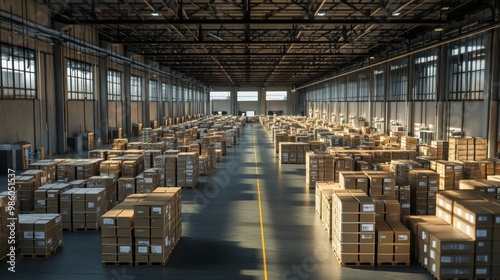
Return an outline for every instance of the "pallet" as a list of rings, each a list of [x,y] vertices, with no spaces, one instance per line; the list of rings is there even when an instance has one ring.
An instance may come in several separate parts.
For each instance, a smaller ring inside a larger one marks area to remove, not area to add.
[[[105,266],[134,266],[134,262],[102,262],[102,265]]]
[[[375,266],[375,263],[373,262],[340,262],[341,266],[345,267],[346,266]]]
[[[54,250],[48,254],[47,255],[33,254],[21,254],[21,258],[24,259],[47,259],[49,258],[58,252],[63,248],[63,245],[61,245]]]
[[[411,262],[409,261],[407,262],[377,262],[377,266],[410,266]]]
[[[163,262],[135,262],[135,266],[165,266],[169,261],[173,253],[177,247],[180,242],[182,238],[183,237],[180,237],[173,246],[172,250],[170,252],[166,258]]]
[[[100,230],[100,228],[75,228],[71,231],[76,232],[96,232]]]

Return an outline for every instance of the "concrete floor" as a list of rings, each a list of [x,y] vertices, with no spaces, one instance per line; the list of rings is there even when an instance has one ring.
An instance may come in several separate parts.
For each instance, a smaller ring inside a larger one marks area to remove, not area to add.
[[[314,191],[305,188],[305,165],[280,165],[273,149],[273,142],[260,124],[247,124],[238,145],[229,149],[227,154],[217,168],[217,174],[210,177],[203,177],[198,189],[183,189],[183,237],[166,267],[102,267],[101,262],[100,232],[64,232],[64,249],[48,260],[17,260],[16,274],[8,272],[6,263],[0,264],[0,279],[103,280],[176,279],[239,279],[243,280],[258,279],[290,279],[434,279],[415,262],[409,267],[341,267],[332,253],[330,243],[314,210]],[[0,177],[0,190],[6,190],[6,177]],[[265,238],[266,267],[264,264],[262,234]],[[262,217],[262,228],[259,207],[259,186]]]

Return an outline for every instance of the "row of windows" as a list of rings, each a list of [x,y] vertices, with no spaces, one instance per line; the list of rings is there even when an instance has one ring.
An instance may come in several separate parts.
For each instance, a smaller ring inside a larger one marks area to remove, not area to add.
[[[36,72],[35,55],[34,51],[29,50],[9,45],[5,45],[1,44],[1,57],[2,61],[1,65],[0,88],[0,99],[31,99],[36,98]]]
[[[416,53],[413,58],[413,86],[409,97],[409,57],[400,58],[381,65],[373,67],[368,70],[362,70],[333,80],[308,90],[307,101],[368,101],[369,78],[372,78],[371,101],[399,101],[414,100],[418,101],[429,100],[437,100],[437,83],[439,50],[436,48]],[[448,89],[447,100],[484,100],[484,90],[486,46],[485,34],[475,36],[453,42],[448,44],[448,52],[446,60],[448,64]]]
[[[246,101],[258,101],[258,91],[237,91],[237,102]],[[266,91],[266,101],[287,101],[287,91]],[[229,91],[210,91],[210,100],[230,100],[231,95]]]

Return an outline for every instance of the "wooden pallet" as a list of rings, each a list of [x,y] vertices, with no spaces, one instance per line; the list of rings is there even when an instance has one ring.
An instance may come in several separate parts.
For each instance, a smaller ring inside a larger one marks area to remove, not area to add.
[[[102,262],[102,265],[105,266],[134,266],[134,262]]]
[[[407,262],[377,262],[377,266],[410,266],[411,262],[409,261]]]
[[[73,230],[71,231],[78,232],[96,232],[100,230],[100,228],[73,228]]]
[[[345,267],[346,266],[375,266],[375,263],[373,262],[340,262],[341,266]]]
[[[58,252],[63,248],[63,245],[61,245],[54,250],[46,255],[34,254],[21,254],[21,258],[26,259],[47,259],[49,258]]]
[[[135,266],[165,266],[169,261],[173,253],[180,242],[180,240],[183,238],[181,237],[180,237],[173,246],[172,250],[171,250],[166,258],[163,262],[135,262]]]

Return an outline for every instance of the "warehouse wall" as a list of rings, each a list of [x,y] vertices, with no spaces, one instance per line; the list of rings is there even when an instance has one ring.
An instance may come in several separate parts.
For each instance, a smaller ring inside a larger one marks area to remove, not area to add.
[[[108,101],[107,103],[108,111],[108,126],[111,127],[122,127],[122,129],[125,125],[125,122],[123,118],[123,102],[112,101]]]
[[[230,100],[215,100],[211,102],[212,109],[210,110],[213,111],[227,111],[229,115],[230,111],[231,104]]]
[[[160,123],[160,119],[158,117],[159,112],[158,111],[159,102],[151,102],[153,101],[149,102],[149,110],[150,116],[149,114],[150,121],[152,121],[156,120],[158,123],[158,124]]]
[[[238,111],[246,112],[247,111],[255,111],[255,114],[258,115],[263,114],[263,112],[261,112],[260,103],[261,102],[255,101],[240,101],[242,102],[238,102]]]
[[[134,123],[143,123],[143,127],[145,127],[149,126],[149,124],[145,124],[143,120],[143,112],[142,108],[143,106],[143,102],[131,102],[131,112],[132,110],[131,118],[131,122]]]

